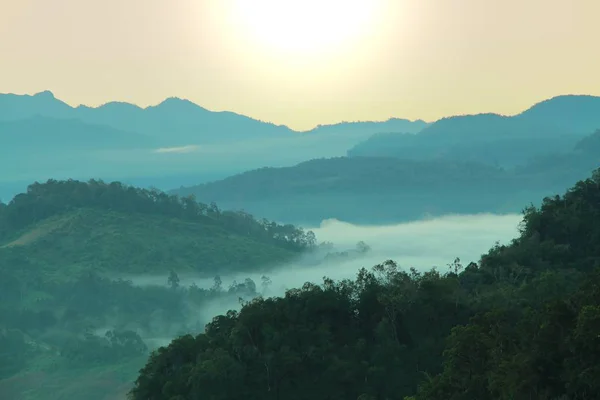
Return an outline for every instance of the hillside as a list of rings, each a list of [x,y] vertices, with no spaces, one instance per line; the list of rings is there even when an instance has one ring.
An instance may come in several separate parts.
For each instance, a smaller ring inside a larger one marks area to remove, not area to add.
[[[205,311],[218,304],[238,304],[240,298],[257,297],[265,288],[266,277],[262,283],[247,279],[224,286],[220,275],[268,272],[270,268],[294,260],[315,245],[315,235],[290,225],[280,225],[264,220],[258,221],[248,214],[223,211],[216,206],[198,203],[192,198],[179,199],[156,190],[145,190],[113,182],[91,181],[87,182],[51,180],[45,183],[35,183],[7,204],[0,203],[0,398],[18,400],[60,400],[66,398],[83,398],[94,400],[123,397],[150,350],[183,332],[200,331],[212,316]],[[204,283],[214,278],[212,286]],[[190,286],[189,279],[199,283]]]
[[[90,209],[82,209],[46,219],[27,228],[16,238],[0,246],[0,259],[8,257],[21,265],[21,270],[34,274],[44,272],[60,277],[80,274],[91,269],[97,273],[114,274],[167,274],[170,268],[182,274],[203,275],[212,279],[217,273],[223,273],[264,268],[290,260],[295,255],[292,250],[254,238],[235,233],[223,227],[159,216],[123,213]]]
[[[326,278],[321,285],[307,283],[301,288],[289,290],[282,298],[258,298],[244,305],[241,311],[215,317],[203,334],[181,336],[168,346],[153,353],[139,375],[131,394],[133,400],[165,400],[195,398],[228,399],[361,399],[427,400],[518,399],[596,399],[599,392],[600,342],[598,336],[600,317],[600,173],[597,169],[590,178],[579,182],[562,196],[546,197],[539,208],[531,207],[525,210],[520,235],[509,245],[496,245],[476,263],[465,266],[458,259],[445,271],[403,271],[391,260],[359,273],[356,279],[337,282]]]
[[[458,116],[443,118],[426,127],[417,136],[396,134],[374,135],[348,150],[348,156],[391,156],[410,159],[460,159],[464,161],[480,162],[509,167],[527,163],[534,158],[563,151],[564,148],[571,148],[584,136],[590,134],[600,127],[600,98],[592,96],[558,96],[537,104],[520,114],[513,116],[505,116],[494,114],[485,114]]]
[[[154,138],[137,133],[127,132],[118,130],[109,126],[89,124],[75,119],[60,119],[38,116],[34,116],[26,119],[9,121],[0,121],[0,139],[3,144],[0,150],[0,154],[10,155],[20,151],[25,152],[31,150],[33,146],[39,147],[47,151],[66,152],[64,151],[99,149],[118,149],[152,148],[158,144]]]
[[[525,204],[535,202],[546,193],[565,190],[573,180],[582,178],[598,165],[597,158],[574,153],[561,164],[557,155],[517,170],[508,170],[477,163],[450,161],[420,161],[378,157],[355,157],[314,160],[286,168],[264,168],[233,176],[223,180],[175,190],[170,193],[186,196],[192,194],[204,202],[216,201],[225,209],[240,209],[280,221],[314,225],[329,217],[351,222],[370,224],[399,222],[419,219],[426,215],[442,215],[451,213],[508,212],[519,212]]]
[[[542,125],[551,126],[563,131],[575,133],[589,133],[600,128],[598,112],[600,108],[600,97],[596,96],[582,95],[564,95],[555,97],[540,102],[534,105],[530,108],[515,116],[515,119],[523,120]]]
[[[579,151],[583,153],[591,153],[600,154],[600,128],[591,135],[585,137],[578,142],[575,147],[575,150]]]
[[[28,192],[17,196],[8,204],[0,208],[0,257],[7,257],[28,266],[20,268],[31,272],[47,269],[65,274],[73,268],[98,272],[141,273],[157,272],[166,273],[171,269],[184,272],[203,273],[213,277],[217,272],[257,268],[284,261],[314,244],[314,236],[292,226],[283,226],[264,221],[259,222],[246,213],[221,212],[216,205],[198,204],[191,198],[181,200],[163,193],[124,186],[118,183],[63,181],[50,181],[44,184],[34,184],[29,187]]]

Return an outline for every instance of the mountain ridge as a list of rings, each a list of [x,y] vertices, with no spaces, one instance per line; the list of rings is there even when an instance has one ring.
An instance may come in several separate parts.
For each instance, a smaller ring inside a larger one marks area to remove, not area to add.
[[[460,159],[478,162],[491,162],[506,167],[513,167],[524,164],[537,157],[563,152],[565,148],[571,148],[582,138],[600,128],[600,97],[588,95],[563,95],[539,102],[521,113],[509,116],[493,113],[451,116],[443,118],[429,125],[414,136],[391,133],[387,135],[374,135],[350,148],[347,152],[347,156],[383,156],[414,159]]]
[[[202,112],[208,115],[224,115],[233,118],[237,118],[244,119],[248,121],[257,122],[285,131],[296,133],[309,133],[328,129],[339,126],[346,126],[356,124],[362,125],[367,124],[381,124],[397,122],[413,123],[417,126],[413,130],[417,131],[428,122],[419,119],[413,120],[392,117],[384,121],[343,121],[338,123],[319,125],[307,130],[296,130],[291,128],[284,124],[279,124],[254,118],[246,115],[227,110],[214,111],[201,106],[187,99],[174,96],[168,97],[157,104],[142,107],[132,103],[121,101],[110,101],[97,106],[90,106],[81,104],[77,106],[72,106],[59,99],[49,89],[32,95],[26,94],[0,93],[0,119],[8,119],[6,115],[2,113],[2,107],[6,108],[6,104],[1,100],[11,99],[21,103],[29,102],[39,107],[45,106],[51,109],[55,112],[60,109],[58,117],[64,117],[67,113],[80,112],[88,113],[95,112],[104,112],[108,109],[114,109],[118,107],[122,109],[126,108],[133,112],[140,114],[144,112],[162,110],[166,107],[170,107],[175,104],[181,107],[183,105],[196,112]],[[23,110],[20,115],[13,110],[12,114],[18,114],[10,118],[15,119],[22,118]],[[44,116],[48,111],[38,112]]]

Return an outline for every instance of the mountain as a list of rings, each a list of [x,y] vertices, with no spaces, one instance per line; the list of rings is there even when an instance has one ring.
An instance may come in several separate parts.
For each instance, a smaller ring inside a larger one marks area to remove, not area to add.
[[[268,278],[258,282],[246,277],[268,272],[271,268],[297,259],[314,246],[314,235],[293,226],[283,226],[264,220],[259,221],[247,214],[222,211],[215,205],[199,204],[190,198],[178,199],[156,190],[145,190],[117,183],[64,181],[34,183],[7,204],[0,204],[0,398],[44,400],[77,399],[99,400],[123,398],[149,353],[183,332],[200,331],[212,317],[211,309],[238,305],[241,299],[254,298],[264,293]],[[240,282],[230,281],[240,276]]]
[[[600,316],[600,201],[600,169],[587,178],[578,182],[563,195],[544,198],[539,208],[531,207],[525,210],[519,235],[508,245],[497,244],[479,259],[465,266],[458,258],[444,271],[402,270],[392,259],[358,273],[356,278],[340,281],[324,278],[322,284],[310,283],[288,291],[283,297],[258,298],[243,305],[240,311],[215,317],[202,333],[182,336],[149,357],[130,394],[131,400],[159,400],[205,398],[234,400],[261,399],[403,399],[407,400],[490,399],[596,399],[599,392],[600,341],[598,335]]]
[[[204,202],[215,201],[227,209],[240,209],[275,220],[314,226],[325,219],[334,218],[350,222],[368,224],[401,222],[450,213],[520,212],[524,204],[534,202],[545,194],[563,191],[572,182],[582,178],[600,165],[598,158],[598,132],[584,137],[572,147],[563,147],[560,152],[550,152],[542,156],[531,158],[527,163],[511,169],[494,166],[488,163],[442,158],[426,160],[402,159],[394,157],[343,157],[313,160],[284,168],[262,168],[231,176],[221,180],[172,190],[170,193],[184,196],[192,194]],[[531,142],[531,146],[545,142],[539,139]],[[404,134],[414,139],[420,135]]]
[[[501,169],[481,164],[444,161],[419,161],[377,157],[338,158],[313,160],[292,167],[280,168],[263,168],[232,176],[219,181],[174,190],[170,193],[184,196],[192,194],[202,201],[216,201],[227,209],[241,209],[276,220],[313,226],[330,217],[356,223],[371,224],[397,222],[418,219],[428,215],[440,215],[450,213],[464,213],[514,211],[514,207],[521,207],[529,196],[520,191],[525,188],[529,191],[536,191],[539,186]]]
[[[75,113],[81,120],[113,126],[125,130],[134,130],[162,139],[163,143],[173,146],[193,144],[222,142],[249,139],[257,139],[290,135],[294,132],[286,127],[260,121],[231,112],[212,112],[189,101],[177,98],[169,98],[157,105],[148,107],[143,109],[126,103],[111,103],[95,108],[81,106],[75,109]]]
[[[577,134],[588,134],[600,128],[600,118],[599,114],[600,106],[600,97],[587,95],[563,95],[548,99],[536,104],[527,110],[515,116],[514,119],[525,121],[542,126],[554,127],[560,131]]]
[[[348,156],[376,156],[415,159],[457,159],[465,161],[479,162],[508,167],[525,164],[532,159],[554,153],[561,152],[566,148],[571,148],[583,137],[600,128],[600,97],[586,96],[558,96],[538,104],[515,116],[505,116],[494,114],[485,114],[458,116],[443,118],[426,127],[416,136],[404,135],[396,133],[375,135],[348,150]]]
[[[257,120],[246,116],[226,111],[217,112],[208,110],[190,101],[174,97],[166,99],[158,105],[142,108],[132,104],[121,102],[110,102],[98,107],[79,106],[74,108],[55,98],[51,92],[47,91],[32,95],[0,94],[0,120],[14,120],[31,118],[37,115],[53,118],[79,119],[83,122],[98,125],[105,125],[119,130],[140,133],[160,139],[164,146],[181,146],[193,144],[217,143],[253,139],[281,138],[301,133],[287,127]],[[382,131],[417,132],[427,125],[424,121],[411,121],[399,119],[392,119],[382,122],[348,122],[318,127],[305,133],[347,133],[352,136],[358,134],[367,135]]]
[[[229,112],[211,112],[189,101],[176,98],[170,98],[155,106],[143,108],[127,103],[119,102],[111,102],[95,108],[84,106],[74,108],[55,98],[51,92],[45,91],[32,96],[8,94],[0,95],[0,120],[9,120],[26,119],[38,115],[53,118],[78,119],[86,123],[108,126],[120,130],[140,133],[160,139],[162,143],[174,146],[190,144],[275,136],[293,133],[290,129]]]
[[[33,95],[0,94],[0,120],[8,121],[31,118],[37,115],[56,118],[72,118],[73,108],[62,101],[55,98],[54,94],[49,91],[44,91]]]
[[[110,102],[99,107],[69,106],[47,91],[33,95],[0,94],[0,170],[9,172],[0,175],[0,197],[9,199],[18,192],[13,187],[23,190],[27,186],[21,183],[53,178],[64,179],[72,178],[86,180],[97,175],[121,181],[142,182],[165,189],[188,182],[190,176],[194,176],[197,183],[224,178],[232,174],[264,166],[289,166],[309,159],[344,155],[347,149],[374,133],[383,130],[398,130],[415,132],[424,126],[424,122],[393,119],[383,122],[344,123],[315,128],[308,132],[300,132],[230,112],[213,112],[184,99],[170,98],[157,105],[144,108],[121,102]]]

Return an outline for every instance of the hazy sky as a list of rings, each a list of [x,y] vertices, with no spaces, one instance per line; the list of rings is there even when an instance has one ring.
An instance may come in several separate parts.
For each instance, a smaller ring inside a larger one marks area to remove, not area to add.
[[[98,105],[111,100],[128,101],[144,106],[155,104],[170,96],[185,97],[211,110],[229,110],[300,129],[343,120],[382,120],[391,116],[432,120],[448,115],[493,111],[508,114],[516,113],[545,98],[568,93],[600,95],[600,23],[600,0],[155,0],[0,0],[0,92],[33,93],[48,89],[71,105]]]

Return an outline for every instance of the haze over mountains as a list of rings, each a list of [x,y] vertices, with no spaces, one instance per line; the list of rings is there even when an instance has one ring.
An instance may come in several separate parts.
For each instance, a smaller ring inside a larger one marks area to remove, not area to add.
[[[0,99],[0,169],[11,172],[0,177],[3,184],[8,186],[10,182],[22,191],[29,181],[53,178],[73,178],[67,171],[77,170],[81,179],[100,176],[137,182],[136,178],[164,188],[175,187],[181,184],[192,184],[225,177],[231,174],[266,165],[291,165],[311,158],[343,155],[348,148],[379,130],[416,133],[426,126],[425,122],[393,119],[383,122],[361,122],[319,126],[309,132],[296,132],[284,126],[279,126],[230,112],[213,112],[186,100],[170,98],[155,106],[143,108],[127,103],[113,102],[94,108],[84,106],[72,107],[58,99],[49,90],[35,95],[1,94]],[[4,198],[14,195],[16,191],[3,190],[0,194]],[[173,183],[164,187],[160,179],[168,176]]]
[[[233,324],[252,332],[253,327],[268,327],[254,330],[273,348],[256,369],[256,358],[230,358],[233,366],[259,381],[283,342],[268,332],[284,332],[285,345],[296,352],[284,365],[300,370],[306,340],[311,353],[315,342],[330,359],[325,364],[336,365],[338,354],[365,355],[346,359],[345,367],[319,373],[334,393],[345,371],[360,371],[353,375],[351,394],[343,398],[356,398],[364,383],[362,365],[375,365],[386,381],[403,377],[402,386],[388,392],[413,394],[421,380],[421,367],[437,375],[450,329],[498,303],[509,304],[526,282],[532,282],[532,295],[539,302],[537,274],[549,265],[546,259],[596,264],[598,170],[561,197],[546,198],[540,211],[529,207],[519,237],[507,246],[496,245],[477,263],[478,255],[497,240],[505,242],[515,234],[519,217],[513,214],[546,197],[565,190],[600,164],[600,98],[590,96],[563,96],[536,105],[517,117],[490,114],[452,117],[429,124],[395,118],[384,122],[348,122],[297,132],[232,113],[213,113],[184,100],[172,99],[145,109],[119,102],[96,108],[70,107],[47,92],[35,96],[0,96],[0,193],[22,192],[0,207],[0,398],[58,400],[63,398],[124,399],[138,375],[131,398],[146,399],[161,392],[167,400],[179,394],[183,399],[195,395],[186,392],[187,386],[161,381],[170,377],[149,371],[157,365],[171,365],[181,355],[221,362],[242,342],[244,354],[254,354],[253,336],[237,336]],[[223,386],[230,386],[226,367],[207,373],[202,389],[223,393]],[[413,310],[405,315],[412,328],[399,324],[391,331],[385,316],[394,303],[395,310]],[[393,262],[360,272],[354,280],[358,268],[393,258],[412,271],[400,273]],[[350,342],[338,335],[338,325],[359,327]],[[168,193],[108,181],[136,182],[138,186],[181,187]],[[323,287],[304,282],[326,275],[337,281],[325,281]],[[149,351],[188,333],[148,359]],[[356,322],[339,322],[339,315],[358,316]],[[307,322],[291,331],[289,319]],[[432,331],[431,320],[450,319]],[[263,383],[251,392],[264,399]],[[397,364],[388,365],[389,354],[397,352]],[[148,381],[172,392],[147,387]],[[312,325],[317,314],[326,325]],[[180,371],[177,379],[188,382],[190,378]],[[314,368],[306,368],[307,383]],[[529,329],[520,337],[534,337]]]
[[[94,108],[83,106],[71,107],[47,91],[32,96],[8,94],[0,95],[0,167],[5,172],[0,178],[0,198],[8,199],[32,181],[53,178],[87,179],[97,177],[164,189],[208,183],[250,170],[266,167],[288,167],[315,159],[347,156],[371,157],[372,161],[343,162],[348,166],[360,162],[362,181],[356,183],[354,190],[361,190],[365,181],[377,182],[401,190],[396,181],[377,177],[380,163],[443,162],[431,168],[444,168],[443,163],[464,163],[484,164],[509,170],[548,172],[549,167],[557,174],[566,174],[560,184],[541,189],[561,190],[571,182],[584,176],[593,166],[593,153],[588,150],[583,160],[578,154],[588,148],[584,139],[600,127],[600,98],[592,96],[560,96],[541,102],[515,116],[488,114],[447,117],[433,123],[393,118],[382,122],[350,122],[318,126],[308,132],[300,132],[230,112],[213,112],[186,100],[170,98],[155,106],[142,108],[127,103],[113,102]],[[221,200],[227,205],[254,208],[238,202],[248,194],[241,189],[233,197],[212,191],[186,190],[208,200]],[[306,163],[321,181],[331,179],[332,170],[349,175],[353,169],[339,170],[340,161]],[[297,177],[286,175],[289,185],[302,186]],[[402,161],[377,161],[381,157],[391,157]],[[281,203],[298,202],[293,198]]]
[[[578,96],[571,95],[555,97],[537,104],[515,116],[504,116],[496,114],[484,114],[448,117],[439,120],[423,129],[419,135],[406,135],[395,133],[383,133],[375,135],[353,147],[347,153],[351,156],[390,156],[412,159],[448,158],[489,163],[510,167],[526,163],[533,158],[553,153],[560,153],[571,148],[582,138],[600,128],[600,98],[592,96]]]
[[[293,167],[262,168],[233,176],[226,179],[178,189],[171,192],[180,195],[194,195],[201,201],[215,201],[227,208],[240,209],[276,220],[304,224],[315,224],[326,218],[337,218],[358,223],[387,223],[419,219],[428,215],[443,215],[448,213],[519,212],[528,203],[538,204],[545,195],[564,191],[572,182],[583,178],[600,163],[600,98],[591,96],[561,96],[538,104],[514,117],[486,114],[445,118],[427,126],[419,134],[396,133],[377,133],[348,150],[348,157],[313,160],[301,163]]]

